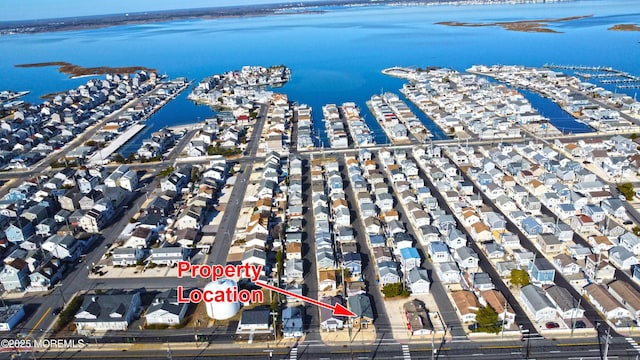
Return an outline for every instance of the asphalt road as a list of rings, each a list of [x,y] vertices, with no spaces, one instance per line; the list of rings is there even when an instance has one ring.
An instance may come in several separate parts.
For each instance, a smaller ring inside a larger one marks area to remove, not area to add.
[[[303,234],[302,251],[303,254],[304,286],[306,290],[305,296],[315,299],[319,299],[318,282],[318,276],[316,264],[316,258],[315,225],[313,213],[313,205],[310,169],[308,160],[303,160],[302,190],[304,230]],[[313,330],[319,330],[320,322],[319,309],[314,306],[306,306],[306,310],[305,329],[310,332],[306,335],[308,340],[320,340],[320,334]]]
[[[357,200],[347,174],[344,156],[339,156],[337,159],[340,167],[346,198],[350,212],[351,220],[362,261],[362,270],[367,288],[367,293],[371,299],[375,317],[374,322],[376,330],[377,340],[385,339],[389,339],[393,337],[391,330],[392,326],[388,316],[386,307],[384,304],[384,298],[376,281],[377,275],[375,265],[375,259],[371,253],[369,245],[366,240],[366,232],[362,221],[357,211]]]
[[[405,210],[398,198],[395,187],[392,193],[391,192],[394,202],[394,208],[399,212],[399,220],[403,221],[406,225],[407,230],[416,242],[416,247],[420,249],[421,255],[424,259],[421,265],[423,268],[427,269],[432,281],[429,290],[437,304],[441,319],[445,322],[446,328],[451,334],[453,338],[462,338],[466,339],[467,337],[457,314],[447,295],[447,291],[435,272],[433,270],[433,265],[427,256],[428,253],[420,241],[417,241],[419,238],[414,230],[412,223],[408,216],[406,215]],[[373,157],[382,173],[388,186],[391,182],[387,173],[384,169],[377,155]],[[419,172],[426,184],[430,184],[422,171]],[[437,194],[437,190],[431,187],[432,194]]]
[[[295,350],[287,347],[275,348],[270,346],[234,347],[225,348],[214,344],[201,343],[188,349],[165,342],[148,346],[139,346],[136,350],[123,346],[104,345],[99,343],[95,351],[93,347],[85,349],[63,349],[46,353],[40,352],[23,352],[22,359],[151,359],[166,358],[203,359],[207,358],[240,359],[252,358],[259,359],[312,359],[316,360],[335,359],[407,359],[402,345],[392,341],[380,340],[371,345],[353,344],[349,346],[328,346],[319,342],[304,342],[299,344]],[[438,354],[434,354],[430,346],[423,344],[410,344],[406,346],[410,359],[461,359],[468,358],[487,359],[565,359],[569,360],[588,359],[592,360],[601,359],[604,346],[598,344],[597,339],[591,339],[590,341],[559,343],[550,340],[493,342],[484,343],[462,342],[452,342],[436,349]],[[639,353],[623,341],[612,341],[608,351],[608,359],[636,359]]]
[[[478,266],[489,275],[496,289],[504,295],[509,304],[509,309],[513,311],[516,315],[516,323],[524,329],[528,329],[530,334],[533,335],[537,333],[537,331],[524,311],[517,300],[513,298],[512,294],[500,276],[495,268],[489,260],[468,231],[463,225],[458,218],[454,216],[456,220],[457,226],[456,227],[464,233],[468,239],[467,244],[478,256],[480,260]],[[437,200],[441,208],[453,215],[454,213],[435,185],[431,181],[420,168],[420,174],[431,191],[431,193]],[[493,203],[484,198],[485,204],[491,204]],[[479,189],[474,189],[484,195]],[[412,155],[412,159],[417,162]]]
[[[207,262],[210,264],[226,264],[226,260],[235,231],[237,222],[245,195],[247,186],[251,177],[252,167],[250,163],[243,163],[240,172],[236,174],[236,184],[233,188],[227,204],[223,213],[221,214],[222,218]],[[246,151],[250,157],[255,157],[258,150],[258,145],[263,127],[266,121],[266,115],[267,107],[263,105],[260,110],[257,121],[247,145]]]
[[[504,212],[495,205],[469,176],[461,170],[460,172],[464,179],[473,183],[474,191],[480,194],[485,204],[491,207],[493,211],[503,215],[507,223],[507,230],[518,235],[522,247],[534,253],[536,257],[543,265],[551,268],[555,268],[545,257],[525,234],[513,222]],[[580,304],[585,310],[585,316],[592,324],[601,323],[603,329],[609,327],[598,314],[594,307],[588,301],[584,301]],[[555,284],[568,290],[571,295],[573,296],[577,303],[581,296],[558,271],[554,279]],[[530,321],[525,328],[530,330],[530,333],[533,334],[537,332]],[[451,163],[456,164],[452,160]],[[615,332],[611,328],[612,333]]]

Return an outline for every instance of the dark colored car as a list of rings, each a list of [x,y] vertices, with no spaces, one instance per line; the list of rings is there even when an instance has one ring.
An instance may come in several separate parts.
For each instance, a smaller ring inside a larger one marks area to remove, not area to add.
[[[577,328],[586,328],[586,325],[584,321],[580,320],[579,320],[577,321],[576,321],[574,325],[576,329]]]
[[[468,329],[471,331],[477,330],[480,326],[480,324],[479,323],[475,323],[470,325],[469,324]]]
[[[561,326],[558,323],[554,322],[547,322],[545,325],[546,328],[549,329],[553,329],[558,328]]]

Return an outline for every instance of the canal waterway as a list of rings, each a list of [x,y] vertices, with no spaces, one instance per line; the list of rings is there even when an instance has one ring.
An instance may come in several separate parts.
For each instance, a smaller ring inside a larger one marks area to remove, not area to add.
[[[316,13],[206,20],[191,20],[50,33],[7,35],[0,38],[0,89],[30,90],[27,101],[40,102],[39,95],[67,90],[86,82],[88,78],[70,79],[53,67],[35,68],[15,68],[16,64],[56,61],[65,61],[83,66],[147,66],[171,77],[184,76],[196,82],[209,75],[239,68],[245,65],[286,65],[292,69],[292,81],[276,91],[286,93],[290,100],[311,105],[314,113],[314,126],[320,132],[325,129],[321,119],[321,106],[328,103],[356,102],[377,138],[384,141],[381,129],[364,104],[374,94],[384,91],[398,92],[404,81],[380,74],[381,69],[393,66],[441,66],[463,71],[475,64],[519,64],[537,67],[547,63],[609,66],[640,76],[640,47],[638,33],[607,30],[615,24],[638,23],[640,4],[632,0],[584,0],[549,4],[471,6],[368,6],[331,9],[323,13]],[[147,120],[147,127],[127,148],[132,147],[152,132],[164,126],[201,121],[214,114],[208,107],[198,106],[185,99],[188,91]],[[557,33],[521,32],[508,31],[499,27],[451,27],[435,23],[442,21],[459,21],[479,23],[555,18],[592,15],[580,20],[550,23],[548,27]],[[568,121],[554,103],[535,96],[526,95],[537,109],[546,116],[563,120],[559,127],[575,132],[586,130],[581,124]],[[634,90],[627,90],[632,97]]]

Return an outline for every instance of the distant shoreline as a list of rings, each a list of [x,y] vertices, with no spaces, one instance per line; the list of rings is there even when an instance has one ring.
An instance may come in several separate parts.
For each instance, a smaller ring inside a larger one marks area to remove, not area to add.
[[[46,32],[81,30],[128,25],[196,19],[211,19],[249,17],[276,15],[285,15],[307,13],[322,13],[327,12],[322,7],[333,6],[342,7],[372,5],[404,5],[408,6],[421,5],[471,5],[494,4],[513,4],[569,2],[575,0],[412,0],[323,0],[310,3],[287,3],[209,8],[173,10],[94,16],[74,17],[51,19],[0,22],[0,35],[26,34]]]
[[[111,67],[105,66],[88,68],[62,61],[54,61],[52,62],[21,64],[15,65],[15,67],[22,68],[39,67],[54,66],[58,67],[58,71],[62,73],[68,74],[70,78],[76,78],[86,76],[93,76],[111,73],[124,74],[130,74],[139,71],[156,72],[156,70],[140,66],[118,67]]]
[[[526,32],[535,32],[558,33],[560,32],[547,27],[549,23],[572,21],[591,17],[594,15],[585,15],[583,16],[576,16],[554,19],[527,20],[503,22],[483,23],[473,23],[449,21],[443,22],[438,22],[437,24],[449,26],[475,27],[500,26],[506,30]]]

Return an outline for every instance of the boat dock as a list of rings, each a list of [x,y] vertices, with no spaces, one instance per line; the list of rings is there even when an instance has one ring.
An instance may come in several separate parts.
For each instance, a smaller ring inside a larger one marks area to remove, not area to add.
[[[128,128],[126,131],[121,134],[108,144],[108,146],[98,151],[89,159],[88,164],[93,165],[104,164],[108,162],[110,155],[119,149],[138,133],[147,126],[143,123],[136,123]]]

